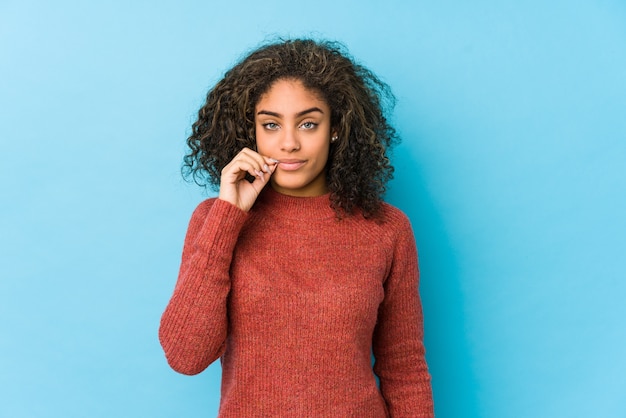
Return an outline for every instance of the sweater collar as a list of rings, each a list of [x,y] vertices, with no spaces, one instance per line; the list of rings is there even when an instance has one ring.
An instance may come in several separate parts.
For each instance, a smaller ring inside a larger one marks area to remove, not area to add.
[[[273,215],[283,218],[298,219],[314,219],[331,218],[336,217],[335,211],[330,207],[330,193],[314,197],[297,197],[282,194],[276,191],[268,184],[261,193],[254,207],[257,211],[262,209]]]

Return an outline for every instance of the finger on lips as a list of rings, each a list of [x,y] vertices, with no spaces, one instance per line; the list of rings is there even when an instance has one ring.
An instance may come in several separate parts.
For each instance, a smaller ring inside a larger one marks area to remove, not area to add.
[[[258,177],[265,181],[265,174],[271,174],[275,171],[278,161],[272,158],[263,156],[260,154],[248,148],[243,148],[233,160],[235,164],[231,165],[234,171],[241,171],[248,172],[250,175]]]

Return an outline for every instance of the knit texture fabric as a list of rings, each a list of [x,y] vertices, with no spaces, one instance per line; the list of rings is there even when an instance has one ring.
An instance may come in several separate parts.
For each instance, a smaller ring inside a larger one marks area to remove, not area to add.
[[[198,374],[221,356],[223,373],[219,417],[434,417],[431,384],[424,353],[422,312],[418,291],[418,268],[414,237],[407,217],[395,207],[384,204],[384,222],[378,223],[356,214],[338,221],[327,196],[301,198],[282,195],[267,187],[248,214],[223,200],[210,199],[201,203],[194,212],[185,239],[179,277],[172,297],[162,316],[159,337],[167,359],[173,369],[183,374]],[[376,362],[372,369],[372,352]]]

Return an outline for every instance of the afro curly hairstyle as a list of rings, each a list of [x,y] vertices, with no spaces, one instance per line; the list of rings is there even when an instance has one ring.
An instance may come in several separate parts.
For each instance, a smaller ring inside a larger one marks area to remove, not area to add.
[[[198,119],[192,124],[192,132],[186,141],[190,151],[185,155],[182,169],[184,177],[202,186],[210,186],[215,190],[219,188],[221,171],[244,146],[255,150],[255,107],[263,94],[267,92],[277,80],[299,80],[307,89],[319,93],[331,110],[331,125],[339,139],[331,144],[326,171],[327,186],[330,193],[331,206],[339,218],[359,210],[365,218],[378,218],[381,214],[382,202],[387,182],[392,178],[393,168],[388,157],[388,151],[398,140],[395,129],[388,123],[387,116],[395,104],[395,98],[387,85],[368,69],[355,62],[341,43],[308,39],[293,39],[273,42],[262,46],[250,53],[225,73],[224,77],[208,92],[205,103],[198,112]]]

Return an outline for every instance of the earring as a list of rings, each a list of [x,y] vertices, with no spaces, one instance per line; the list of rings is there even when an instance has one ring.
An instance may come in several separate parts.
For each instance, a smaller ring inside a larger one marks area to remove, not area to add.
[[[331,143],[334,143],[338,138],[338,136],[333,136],[331,139]]]

